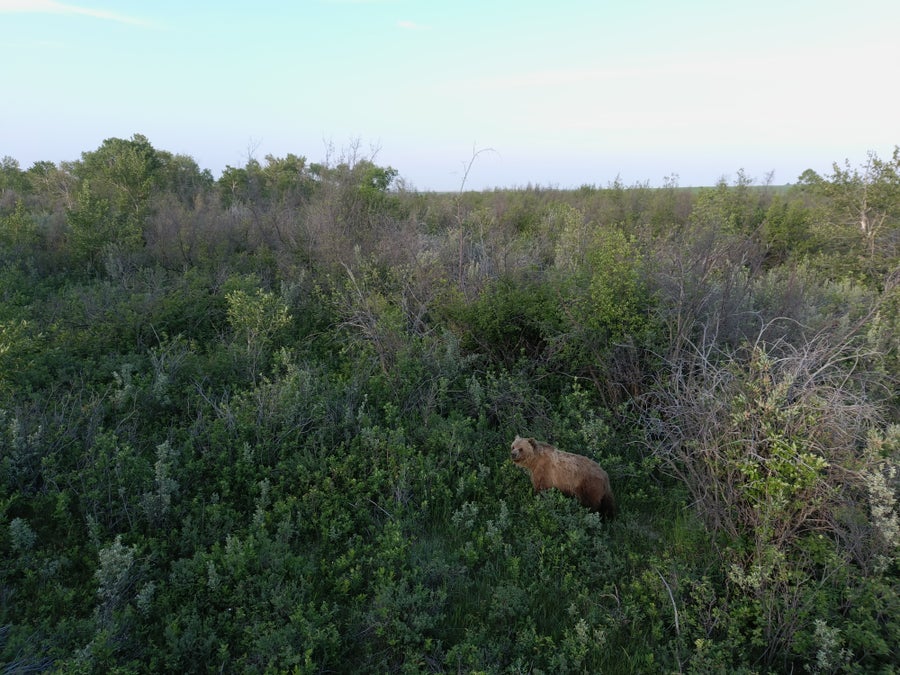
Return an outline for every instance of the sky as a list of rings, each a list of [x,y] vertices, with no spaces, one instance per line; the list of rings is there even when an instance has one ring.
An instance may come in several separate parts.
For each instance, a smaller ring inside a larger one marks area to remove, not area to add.
[[[125,0],[0,0],[0,156],[13,157],[24,170],[37,161],[73,161],[108,139],[144,134],[157,149],[190,156],[216,176],[226,167],[293,153],[314,162],[335,162],[353,156],[395,168],[406,186],[420,191],[500,188],[605,186],[613,182],[701,186],[735,178],[739,170],[757,182],[792,183],[808,167],[828,175],[834,162],[860,165],[870,150],[887,159],[900,141],[900,37],[900,3],[895,0],[715,0],[247,0],[243,1]]]

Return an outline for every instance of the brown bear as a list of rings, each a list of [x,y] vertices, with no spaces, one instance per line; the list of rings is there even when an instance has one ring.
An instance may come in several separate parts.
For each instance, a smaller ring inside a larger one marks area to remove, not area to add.
[[[511,460],[517,465],[527,470],[530,474],[534,490],[538,492],[554,487],[567,495],[576,497],[581,504],[600,514],[605,518],[615,518],[617,511],[607,472],[595,462],[587,457],[559,450],[553,446],[530,438],[522,438],[517,435],[511,446]]]

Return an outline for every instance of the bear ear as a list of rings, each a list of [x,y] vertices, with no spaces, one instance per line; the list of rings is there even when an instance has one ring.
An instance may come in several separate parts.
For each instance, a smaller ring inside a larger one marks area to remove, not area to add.
[[[536,449],[538,448],[536,439],[532,438],[528,438],[527,440],[534,450],[538,450]]]

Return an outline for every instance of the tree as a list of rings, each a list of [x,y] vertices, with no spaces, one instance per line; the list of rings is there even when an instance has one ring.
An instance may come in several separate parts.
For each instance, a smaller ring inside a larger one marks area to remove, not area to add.
[[[67,164],[59,166],[49,161],[37,161],[25,172],[30,188],[40,201],[40,205],[47,210],[54,210],[59,204],[64,208],[71,208],[74,204],[77,180],[70,170],[71,166]]]
[[[236,342],[242,342],[249,363],[251,378],[256,381],[262,361],[269,350],[274,337],[278,332],[289,324],[292,318],[283,300],[275,294],[258,288],[253,296],[243,289],[236,289],[226,294],[227,308],[227,319],[234,332]]]
[[[599,228],[584,240],[585,253],[581,262],[562,283],[561,309],[570,327],[568,333],[561,341],[563,366],[590,378],[609,404],[620,403],[624,392],[635,396],[641,387],[640,382],[643,376],[638,347],[644,345],[654,330],[649,314],[653,303],[646,281],[646,265],[636,242],[617,228]]]
[[[729,186],[725,177],[721,178],[714,188],[701,189],[690,218],[695,224],[713,225],[728,233],[739,233],[746,234],[754,231],[763,219],[767,200],[769,196],[767,191],[756,191],[752,189],[753,179],[745,174],[743,170],[739,170],[733,185]]]
[[[144,135],[136,134],[129,140],[114,138],[106,139],[96,151],[82,153],[82,159],[74,165],[73,170],[76,176],[82,180],[91,182],[95,193],[101,198],[108,200],[117,213],[124,214],[127,219],[139,222],[143,216],[149,199],[155,187],[159,184],[163,165],[159,154]]]
[[[0,216],[0,247],[7,246],[12,248],[21,247],[33,244],[36,239],[36,229],[33,220],[27,211],[22,200],[18,200],[12,213],[5,217]]]
[[[834,162],[831,174],[824,177],[809,169],[800,176],[799,183],[815,195],[825,198],[829,205],[830,216],[838,226],[855,229],[861,238],[871,265],[875,264],[878,251],[877,241],[886,231],[896,228],[900,219],[900,146],[895,146],[892,158],[886,161],[879,158],[875,152],[870,151],[862,167],[853,167],[847,159],[842,166]]]
[[[82,153],[82,160],[73,164],[73,172],[82,182],[73,207],[69,209],[68,217],[76,255],[95,266],[99,257],[114,247],[123,253],[133,252],[141,246],[144,222],[149,212],[151,197],[161,182],[163,162],[161,157],[144,136],[137,134],[130,140],[114,138],[106,139],[96,151]]]
[[[189,207],[194,207],[197,196],[209,190],[214,184],[214,178],[208,169],[201,170],[194,159],[190,156],[159,151],[157,155],[160,161],[159,180],[161,189],[175,195],[182,204]]]
[[[228,164],[217,182],[223,203],[228,209],[239,204],[254,209],[259,206],[266,195],[265,182],[260,163],[255,158],[250,158],[244,167],[233,167]]]
[[[132,251],[139,247],[142,240],[141,231],[133,220],[117,212],[109,200],[98,195],[90,182],[84,181],[76,199],[75,206],[68,211],[68,218],[72,253],[78,261],[87,263],[91,269],[95,269],[104,255],[112,249],[117,249],[121,252]]]
[[[811,226],[812,216],[811,210],[798,200],[788,201],[777,197],[767,210],[761,229],[761,236],[766,249],[767,260],[770,265],[780,264],[794,255],[805,253],[810,249],[809,239]]]
[[[29,186],[26,176],[20,169],[18,161],[9,156],[5,156],[0,159],[0,209],[6,201],[5,193],[10,192],[16,197],[20,198],[27,191]]]
[[[265,157],[266,163],[262,170],[269,192],[275,200],[294,206],[307,201],[311,195],[315,186],[315,182],[305,157],[289,153],[283,158],[276,157],[270,154]]]

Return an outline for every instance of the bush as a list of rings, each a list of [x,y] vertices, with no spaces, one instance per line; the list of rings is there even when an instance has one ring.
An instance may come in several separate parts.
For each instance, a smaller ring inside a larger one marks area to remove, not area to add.
[[[667,380],[661,382],[658,404],[645,423],[659,437],[659,452],[667,467],[689,487],[698,512],[721,544],[721,558],[731,610],[730,627],[753,645],[755,656],[770,666],[790,660],[813,630],[816,616],[841,617],[839,578],[853,578],[853,569],[872,570],[871,556],[885,548],[875,542],[874,522],[868,520],[866,482],[875,485],[878,462],[863,450],[870,430],[879,424],[878,410],[861,397],[869,376],[847,366],[860,360],[859,348],[852,341],[834,344],[822,338],[799,348],[761,343],[736,352],[698,351],[693,357],[671,365]]]

